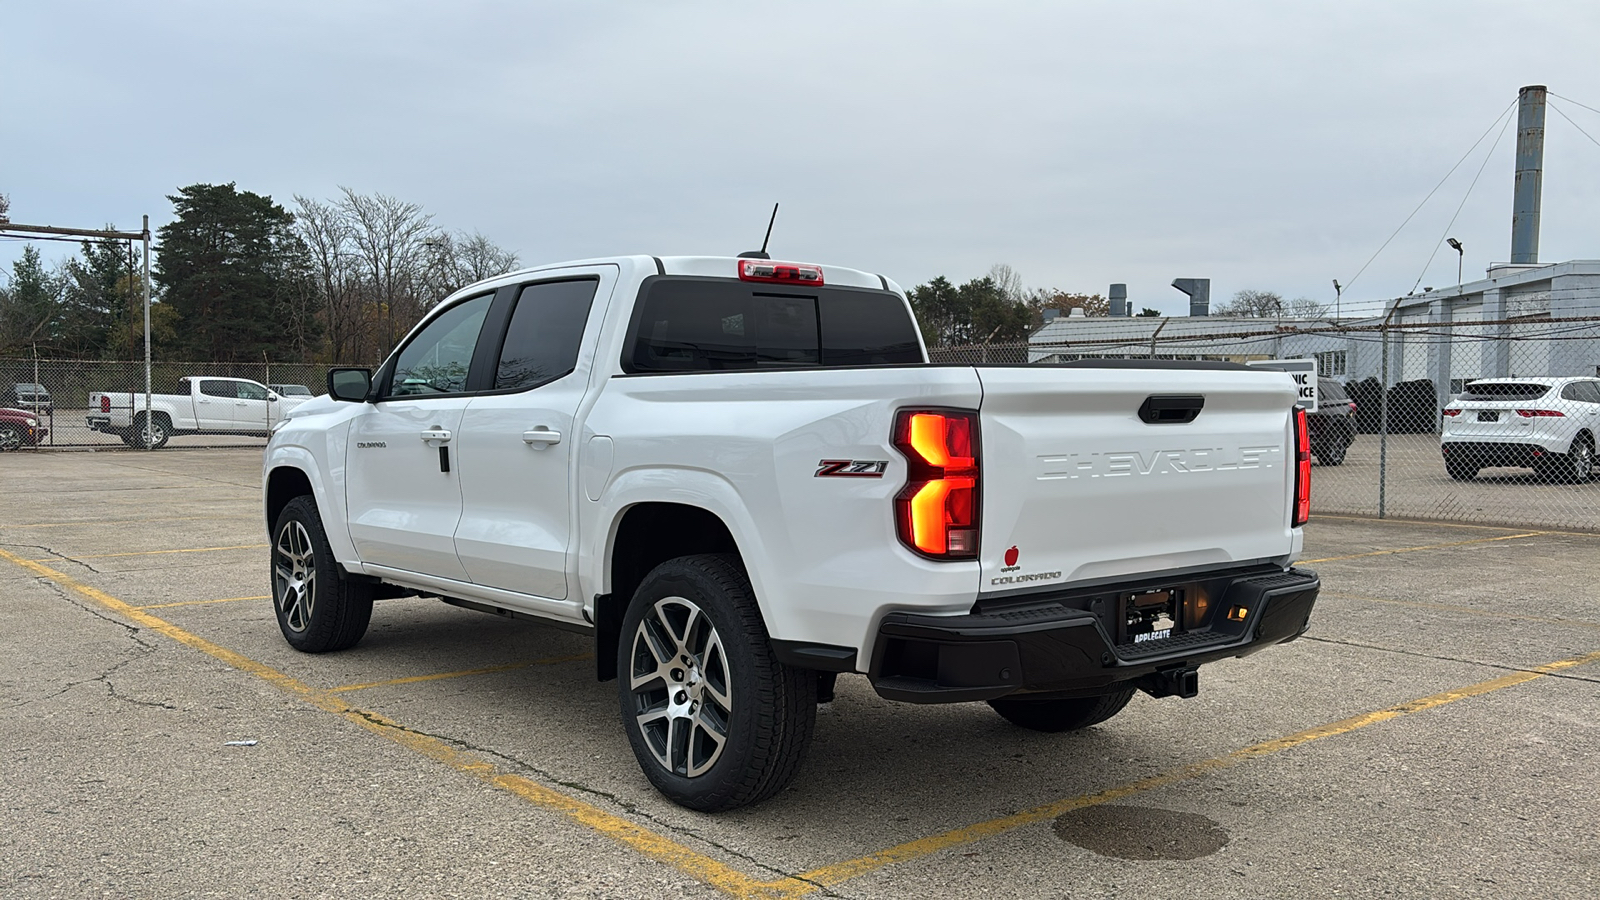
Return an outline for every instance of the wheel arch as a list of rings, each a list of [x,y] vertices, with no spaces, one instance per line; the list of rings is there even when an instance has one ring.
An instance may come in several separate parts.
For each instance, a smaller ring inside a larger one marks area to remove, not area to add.
[[[606,593],[595,597],[596,670],[598,678],[603,681],[616,677],[616,647],[620,637],[621,620],[634,593],[652,569],[670,559],[704,553],[725,553],[735,555],[743,562],[746,558],[727,523],[716,513],[702,507],[677,502],[647,501],[633,504],[620,511],[613,524],[605,558]]]

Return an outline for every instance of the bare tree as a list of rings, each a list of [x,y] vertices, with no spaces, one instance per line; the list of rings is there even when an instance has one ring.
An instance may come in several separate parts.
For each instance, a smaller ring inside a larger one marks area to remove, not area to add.
[[[1251,289],[1244,289],[1235,293],[1231,301],[1220,305],[1212,311],[1212,315],[1223,316],[1271,318],[1282,317],[1287,311],[1281,295],[1270,291]]]
[[[365,196],[341,186],[342,195],[337,205],[351,229],[351,240],[377,307],[384,353],[422,316],[427,302],[420,292],[424,287],[422,273],[428,259],[430,241],[436,240],[440,232],[420,205],[379,194]]]
[[[1299,297],[1287,303],[1286,312],[1293,317],[1307,319],[1317,319],[1328,318],[1332,310],[1331,306],[1306,297]]]
[[[9,210],[10,200],[8,195],[0,193],[0,222],[9,222],[8,214]]]

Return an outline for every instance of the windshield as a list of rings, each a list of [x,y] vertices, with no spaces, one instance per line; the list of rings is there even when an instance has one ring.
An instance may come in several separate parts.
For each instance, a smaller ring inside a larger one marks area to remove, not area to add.
[[[1550,390],[1549,386],[1530,383],[1473,383],[1467,385],[1459,399],[1465,401],[1522,401],[1538,399]]]
[[[1337,382],[1318,380],[1319,403],[1341,403],[1348,402],[1349,398],[1343,386]]]

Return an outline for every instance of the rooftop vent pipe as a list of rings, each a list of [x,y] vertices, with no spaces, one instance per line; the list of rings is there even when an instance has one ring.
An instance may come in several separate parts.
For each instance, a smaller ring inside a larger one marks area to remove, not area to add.
[[[1114,317],[1127,317],[1130,312],[1127,301],[1127,293],[1126,284],[1118,283],[1109,285],[1109,316]]]
[[[1190,299],[1190,316],[1209,316],[1209,291],[1210,283],[1209,279],[1180,278],[1173,281],[1172,286],[1188,295]]]

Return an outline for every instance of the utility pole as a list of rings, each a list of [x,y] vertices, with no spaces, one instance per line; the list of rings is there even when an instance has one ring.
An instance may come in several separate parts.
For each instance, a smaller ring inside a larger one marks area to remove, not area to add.
[[[145,415],[143,431],[147,449],[153,449],[153,434],[151,430],[152,381],[151,368],[150,278],[150,235],[148,215],[144,215],[141,236],[143,247],[143,290],[144,338],[145,410]]]

